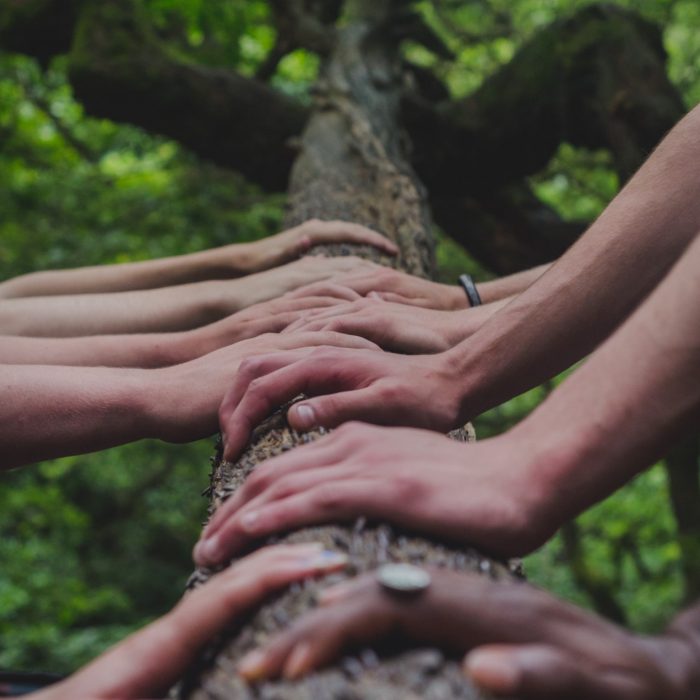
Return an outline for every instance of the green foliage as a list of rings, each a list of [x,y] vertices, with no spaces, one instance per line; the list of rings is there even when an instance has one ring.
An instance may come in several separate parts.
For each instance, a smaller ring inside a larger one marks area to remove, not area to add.
[[[53,461],[4,475],[0,483],[0,666],[68,671],[165,610],[179,597],[190,562],[189,553],[204,515],[205,501],[192,496],[206,487],[211,441],[181,447],[145,442],[91,455]],[[61,59],[44,74],[27,59],[0,55],[0,279],[37,269],[123,261],[170,255],[267,235],[279,227],[283,199],[264,195],[237,176],[201,162],[172,143],[127,126],[85,118],[66,82]],[[663,472],[658,467],[579,519],[587,562],[612,587],[636,628],[654,630],[675,610],[682,592],[680,555]],[[406,47],[408,58],[435,71],[457,96],[467,94],[508,60],[527,37],[552,20],[588,3],[581,0],[424,0],[416,4],[456,54],[456,61],[444,61],[415,43]],[[265,1],[144,0],[143,9],[159,38],[188,60],[255,74],[277,38]],[[566,217],[590,219],[599,213],[618,187],[606,153],[587,153],[564,144],[546,169],[531,180],[538,194]],[[700,7],[695,0],[627,0],[617,3],[636,8],[664,25],[671,75],[691,105],[700,99]],[[588,605],[586,593],[574,582],[560,537],[525,562],[532,580],[572,600]],[[318,58],[297,50],[282,60],[272,81],[277,88],[306,100],[318,70]],[[531,391],[480,417],[476,428],[481,437],[501,432],[535,408],[552,386]],[[453,281],[465,269],[481,280],[489,274],[452,242],[441,236],[437,254],[442,280]]]

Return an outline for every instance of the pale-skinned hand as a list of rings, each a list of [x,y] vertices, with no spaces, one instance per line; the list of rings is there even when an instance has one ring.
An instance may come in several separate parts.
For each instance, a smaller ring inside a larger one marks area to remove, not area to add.
[[[369,245],[388,255],[395,256],[398,252],[398,248],[392,241],[375,231],[359,224],[335,220],[331,221],[312,219],[302,224],[275,235],[247,244],[248,272],[257,272],[283,264],[303,255],[311,248],[317,245],[339,243],[347,243],[361,245]]]
[[[522,555],[544,543],[555,527],[543,506],[547,498],[518,447],[498,438],[468,446],[435,433],[413,429],[382,428],[351,422],[315,442],[260,464],[244,483],[215,513],[194,550],[195,561],[201,565],[214,565],[230,558],[235,552],[266,536],[317,524],[353,520],[361,516],[381,520],[463,544],[470,544],[503,556]]]
[[[453,336],[457,320],[454,316],[455,312],[423,308],[384,301],[374,295],[349,303],[329,304],[325,307],[312,308],[299,312],[299,317],[287,326],[284,332],[307,331],[331,331],[357,335],[371,340],[384,349],[392,352],[414,354],[427,354],[445,351],[455,344]],[[299,299],[317,299],[319,297],[300,297]]]
[[[325,574],[344,567],[346,559],[343,555],[326,551],[317,543],[297,545],[281,545],[263,549],[243,559],[188,595],[168,614],[123,641],[65,680],[29,697],[38,700],[74,700],[78,698],[131,700],[162,697],[188,667],[206,643],[271,594],[306,577]]]
[[[413,306],[442,310],[453,310],[469,308],[464,290],[456,285],[448,285],[435,282],[387,267],[378,266],[374,271],[355,271],[345,274],[336,274],[331,281],[333,285],[349,288],[363,296],[374,295],[386,301]],[[327,282],[320,282],[297,290],[293,293],[298,296],[309,295],[327,295],[332,293],[327,289]]]
[[[148,403],[147,411],[152,424],[148,428],[148,435],[170,442],[184,442],[208,436],[216,432],[218,412],[227,389],[236,375],[239,365],[260,354],[264,356],[273,351],[294,351],[301,357],[310,355],[315,350],[322,347],[328,349],[345,348],[380,353],[378,347],[369,341],[355,336],[336,333],[307,333],[289,334],[270,333],[238,342],[184,363],[159,369],[149,370],[147,377],[150,385],[145,392]]]
[[[463,391],[460,373],[449,353],[409,356],[381,352],[336,348],[321,348],[312,351],[302,350],[254,357],[242,363],[220,407],[220,424],[224,437],[224,455],[226,459],[233,459],[245,445],[253,429],[276,408],[302,393],[312,397],[292,406],[288,412],[288,420],[295,429],[305,431],[319,426],[331,428],[351,420],[360,420],[377,424],[419,427],[445,432],[459,425]],[[296,334],[289,333],[281,337],[295,338]]]
[[[284,296],[259,303],[232,314],[221,320],[186,332],[188,338],[196,348],[199,355],[239,341],[257,337],[264,334],[281,332],[308,312],[346,304],[347,300],[333,296],[324,296],[292,297]],[[348,289],[348,300],[360,297]]]
[[[335,660],[344,652],[391,639],[422,645],[435,645],[454,655],[466,654],[463,670],[473,683],[490,694],[529,700],[691,700],[696,697],[693,676],[700,660],[690,641],[675,635],[644,639],[523,583],[497,583],[483,577],[441,570],[430,570],[432,581],[428,589],[417,597],[395,597],[383,590],[372,573],[329,589],[322,594],[319,608],[303,617],[261,649],[246,656],[238,668],[243,676],[252,681],[281,675],[294,679]]]

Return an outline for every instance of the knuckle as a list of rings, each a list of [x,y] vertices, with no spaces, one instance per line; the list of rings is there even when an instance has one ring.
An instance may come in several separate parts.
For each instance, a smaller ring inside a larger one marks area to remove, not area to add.
[[[312,502],[315,507],[324,511],[334,511],[341,506],[343,500],[341,495],[335,484],[322,484],[316,488],[311,497]]]
[[[259,373],[260,364],[261,364],[259,359],[255,357],[248,357],[241,362],[238,369],[239,374],[245,377],[252,377]]]

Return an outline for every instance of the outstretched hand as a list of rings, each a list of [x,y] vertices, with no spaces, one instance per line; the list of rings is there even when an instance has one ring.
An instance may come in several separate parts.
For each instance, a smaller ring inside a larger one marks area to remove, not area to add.
[[[497,439],[467,446],[432,432],[412,429],[380,428],[359,423],[343,425],[330,435],[259,465],[242,486],[215,513],[194,550],[194,558],[199,565],[217,565],[258,539],[311,525],[353,520],[361,516],[379,519],[420,532],[433,534],[456,542],[475,545],[504,556],[525,554],[544,542],[554,529],[546,504],[548,500],[532,471],[516,446],[504,445]]]
[[[425,308],[383,301],[377,297],[371,296],[347,303],[338,300],[337,304],[326,303],[323,307],[319,304],[314,308],[300,311],[297,318],[287,326],[283,332],[310,331],[334,331],[364,337],[376,343],[384,349],[392,352],[413,354],[442,352],[453,346],[453,333],[456,320],[452,312]],[[319,297],[298,297],[298,302],[307,299],[319,299]]]
[[[217,429],[217,417],[222,400],[241,363],[250,363],[255,356],[277,351],[293,351],[303,358],[321,347],[329,347],[360,349],[379,354],[379,348],[369,341],[358,337],[336,333],[306,333],[290,334],[268,333],[263,335],[238,342],[184,363],[149,371],[149,385],[145,399],[149,407],[149,417],[148,436],[176,443],[194,440],[214,434]]]
[[[239,672],[251,682],[280,675],[295,679],[336,659],[341,653],[393,637],[424,645],[435,645],[455,654],[466,654],[464,672],[480,688],[495,695],[537,700],[545,698],[567,700],[688,700],[695,697],[691,679],[698,655],[689,640],[674,636],[644,639],[523,583],[496,583],[486,578],[443,570],[431,570],[431,585],[417,597],[395,597],[383,590],[373,574],[333,587],[322,594],[321,607],[302,618],[261,649],[251,653],[240,663]]]
[[[332,428],[351,420],[360,420],[377,424],[419,427],[445,432],[459,425],[462,397],[462,380],[458,369],[448,354],[409,356],[381,352],[338,348],[320,348],[310,351],[304,350],[256,356],[242,363],[220,407],[220,424],[224,437],[224,457],[230,460],[240,453],[254,428],[277,407],[303,393],[312,397],[294,405],[288,410],[288,420],[295,429],[305,431],[319,426]],[[298,334],[290,333],[280,337],[295,338]],[[348,339],[356,336],[337,334]]]
[[[296,545],[281,545],[262,549],[240,561],[185,597],[171,612],[125,640],[64,681],[32,696],[36,700],[73,700],[77,698],[133,700],[147,698],[163,697],[192,662],[203,646],[216,635],[270,595],[293,582],[311,576],[329,573],[344,567],[346,559],[343,555],[326,551],[317,543]]]
[[[395,256],[398,252],[397,246],[389,239],[377,232],[359,224],[337,220],[327,221],[316,219],[311,219],[297,226],[272,236],[247,244],[249,251],[248,272],[256,272],[272,268],[295,259],[317,245],[339,243],[347,243],[359,245],[369,245],[388,255]]]
[[[373,295],[386,301],[412,306],[441,310],[454,310],[468,308],[468,303],[463,290],[456,285],[449,285],[435,282],[387,267],[377,266],[375,270],[367,271],[359,270],[334,276],[331,282],[333,288],[343,287],[350,289],[363,296]],[[328,288],[329,282],[320,281],[294,291],[295,296],[312,295],[333,295],[333,290]]]

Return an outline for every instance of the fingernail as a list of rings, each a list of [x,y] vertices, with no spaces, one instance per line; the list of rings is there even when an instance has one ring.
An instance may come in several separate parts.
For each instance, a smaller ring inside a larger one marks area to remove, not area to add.
[[[207,539],[200,540],[195,547],[193,554],[194,558],[197,563],[202,563],[207,564],[214,563],[218,560],[220,543],[218,537],[215,535]]]
[[[465,662],[465,670],[472,680],[479,686],[490,691],[501,693],[512,693],[517,691],[520,680],[520,671],[510,655],[496,652],[482,652],[476,651],[469,655]]]
[[[253,511],[242,516],[241,521],[241,525],[243,530],[249,533],[253,531],[256,523],[258,519],[258,511]]]
[[[309,558],[307,563],[311,567],[319,569],[327,569],[336,568],[347,563],[348,557],[344,554],[329,550],[324,550]]]
[[[255,650],[245,655],[238,665],[238,673],[248,681],[255,681],[260,680],[266,676],[266,662],[267,660],[265,652],[260,650]]]
[[[316,417],[313,408],[307,405],[301,404],[294,407],[297,425],[301,428],[307,430],[312,428],[317,425]]]
[[[284,668],[283,674],[286,679],[292,680],[298,678],[308,670],[308,664],[310,660],[310,653],[311,649],[309,643],[300,643],[294,648],[287,661]]]

